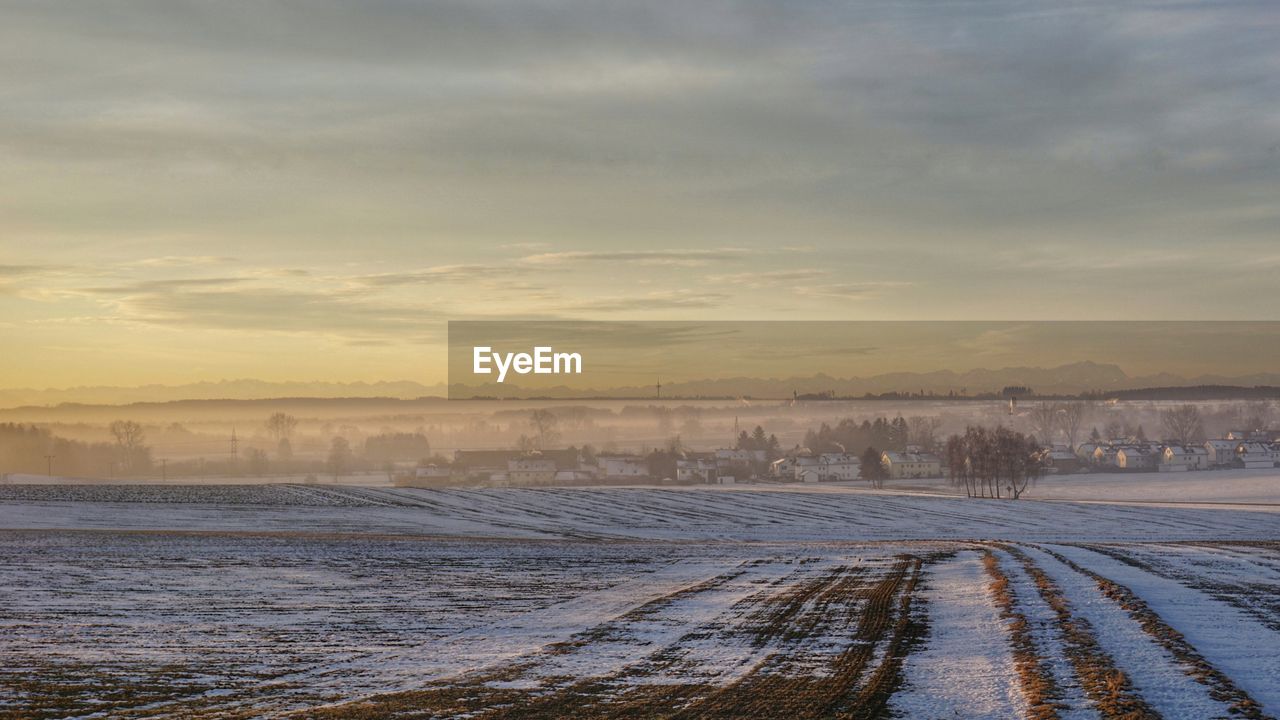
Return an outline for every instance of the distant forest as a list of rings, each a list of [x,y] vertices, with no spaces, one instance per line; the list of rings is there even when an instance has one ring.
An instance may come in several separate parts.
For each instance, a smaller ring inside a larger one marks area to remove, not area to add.
[[[983,400],[987,401],[1014,398],[1034,398],[1040,400],[1068,400],[1097,401],[1111,399],[1123,400],[1182,401],[1280,399],[1280,386],[1262,386],[1198,385],[1142,388],[1108,391],[1090,391],[1077,394],[1037,394],[1032,387],[1007,387],[998,392],[968,394],[921,392],[893,392],[846,397],[828,393],[797,394],[796,399],[803,401],[824,401],[910,400],[921,399],[933,401],[952,400],[962,401]]]

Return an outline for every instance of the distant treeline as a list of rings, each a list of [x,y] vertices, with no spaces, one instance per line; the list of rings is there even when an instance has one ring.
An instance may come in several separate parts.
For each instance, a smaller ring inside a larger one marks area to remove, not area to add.
[[[117,478],[140,477],[264,476],[270,474],[325,474],[342,475],[352,472],[391,468],[397,462],[447,462],[444,458],[430,455],[431,447],[425,435],[418,433],[389,432],[365,438],[363,452],[353,450],[347,439],[337,436],[333,438],[326,458],[294,458],[289,437],[298,423],[296,419],[284,413],[275,413],[264,426],[278,441],[273,454],[257,447],[242,448],[235,456],[217,452],[210,456],[166,459],[154,457],[143,426],[135,421],[118,420],[110,423],[106,429],[114,441],[89,442],[61,437],[40,426],[14,423],[0,423],[0,473],[39,474],[73,477]]]
[[[850,418],[841,420],[833,427],[824,422],[817,430],[810,430],[806,433],[804,442],[806,447],[815,453],[830,453],[835,452],[861,454],[871,447],[881,450],[903,451],[912,438],[911,426],[902,416],[891,419],[879,417],[873,421],[865,420],[860,423]]]
[[[129,433],[135,426],[123,427],[117,443],[103,442],[90,443],[55,436],[46,429],[21,424],[1,423],[0,428],[0,472],[12,472],[34,474],[52,473],[66,476],[109,477],[127,474],[144,474],[152,471],[153,465],[150,449],[142,445]]]
[[[954,392],[938,393],[932,391],[869,393],[858,396],[838,396],[831,392],[802,394],[795,396],[798,401],[873,401],[882,400],[975,401],[1007,400],[1012,397],[1024,399],[1098,401],[1111,399],[1132,400],[1206,401],[1211,400],[1253,400],[1280,399],[1280,386],[1260,386],[1200,385],[1142,388],[1106,391],[1095,390],[1074,394],[1050,393],[1044,394],[1035,392],[1032,388],[1003,389],[999,392],[968,394]]]

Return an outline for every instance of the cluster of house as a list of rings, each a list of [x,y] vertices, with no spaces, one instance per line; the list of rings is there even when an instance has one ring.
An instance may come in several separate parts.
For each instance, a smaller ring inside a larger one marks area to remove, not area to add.
[[[428,464],[417,467],[413,478],[403,478],[403,484],[416,485],[443,485],[480,482],[501,486],[526,486],[568,484],[591,481],[598,478],[599,467],[587,464],[581,452],[575,449],[526,452],[516,450],[457,450],[453,462],[448,464]],[[648,476],[647,467],[641,475]]]
[[[1066,445],[1057,445],[1043,450],[1042,459],[1049,472],[1061,474],[1098,469],[1126,471],[1167,472],[1235,468],[1271,468],[1280,466],[1280,431],[1231,431],[1224,438],[1208,440],[1203,443],[1150,442],[1129,438],[1114,439],[1106,442],[1086,442],[1072,450]]]
[[[842,452],[814,453],[802,448],[770,462],[764,450],[725,449],[702,453],[686,453],[675,460],[674,478],[656,476],[647,457],[638,454],[602,453],[589,459],[576,449],[525,452],[516,450],[458,450],[451,464],[419,466],[413,476],[399,479],[401,484],[431,486],[480,483],[497,486],[541,486],[612,482],[670,480],[683,484],[728,484],[747,479],[810,483],[858,480],[863,475],[859,456]],[[1202,444],[1156,443],[1129,438],[1084,443],[1073,449],[1063,444],[1044,448],[1040,456],[1048,473],[1063,474],[1091,471],[1181,471],[1226,468],[1280,468],[1280,431],[1229,432],[1223,439],[1208,440]],[[880,463],[889,479],[939,478],[945,473],[941,457],[914,445],[902,451],[886,451],[880,455]]]
[[[514,450],[456,450],[452,463],[422,465],[409,477],[402,477],[399,482],[406,485],[437,486],[478,483],[496,486],[536,486],[579,484],[601,481],[608,482],[671,480],[683,484],[730,484],[746,479],[766,479],[785,482],[829,482],[858,480],[861,474],[861,458],[849,453],[812,453],[802,448],[770,463],[765,451],[727,448],[703,453],[688,452],[675,459],[674,478],[655,476],[648,458],[637,454],[603,453],[588,458],[576,449],[525,452]],[[942,477],[941,459],[916,447],[910,447],[904,452],[884,452],[880,461],[890,478]]]
[[[589,459],[576,449],[525,452],[513,450],[460,450],[455,452],[454,461],[448,465],[429,465],[418,467],[412,484],[448,484],[464,482],[480,482],[497,486],[526,486],[571,484],[597,481],[616,482],[669,479],[688,484],[727,484],[756,475],[754,469],[767,463],[767,454],[761,450],[721,449],[708,453],[686,453],[675,460],[675,478],[656,478],[647,457],[638,454],[600,453]]]
[[[812,453],[802,449],[773,462],[770,467],[770,476],[775,479],[803,482],[828,482],[854,480],[861,478],[861,459],[856,455],[845,453]],[[893,479],[934,478],[943,476],[941,457],[910,444],[904,451],[887,451],[880,454],[880,462],[888,477]]]

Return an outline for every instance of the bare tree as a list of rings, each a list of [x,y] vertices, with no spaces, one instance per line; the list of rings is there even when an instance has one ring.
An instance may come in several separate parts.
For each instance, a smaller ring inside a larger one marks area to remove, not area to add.
[[[266,429],[275,441],[277,445],[277,453],[279,458],[288,459],[292,457],[292,451],[291,438],[298,424],[298,420],[294,416],[281,412],[276,412],[269,417],[264,424]]]
[[[131,451],[141,447],[145,439],[145,434],[141,425],[135,421],[117,420],[111,423],[108,428],[115,440],[117,445],[127,451]]]
[[[1160,412],[1160,420],[1165,438],[1176,440],[1183,445],[1205,438],[1200,411],[1195,404],[1183,404]]]
[[[1076,440],[1079,436],[1082,427],[1087,421],[1092,409],[1087,402],[1071,402],[1060,405],[1059,426],[1067,439],[1070,448],[1073,452],[1076,447]]]
[[[150,464],[147,449],[144,444],[145,440],[145,433],[141,425],[135,421],[125,420],[117,420],[110,423],[108,428],[116,443],[122,464],[127,470],[140,470],[144,466]]]
[[[1268,429],[1271,421],[1272,409],[1270,401],[1260,400],[1246,403],[1237,408],[1237,414],[1241,419],[1242,425],[1241,429],[1248,432]]]
[[[1055,431],[1059,424],[1059,417],[1060,407],[1053,403],[1041,402],[1034,406],[1028,415],[1028,419],[1031,425],[1031,429],[1035,436],[1047,442],[1051,442]]]
[[[328,468],[335,479],[345,474],[349,469],[352,458],[352,453],[349,442],[341,436],[335,436],[332,440],[331,446],[327,461]]]
[[[935,416],[914,416],[907,419],[909,429],[908,436],[908,442],[922,446],[926,450],[932,450],[936,443],[936,434],[942,423],[941,419]]]
[[[278,443],[282,440],[290,440],[298,424],[297,418],[291,415],[281,412],[276,412],[269,417],[265,423],[265,428],[274,440]]]
[[[548,410],[542,409],[533,410],[530,417],[530,427],[535,431],[538,449],[547,449],[549,445],[557,443],[559,437],[558,426],[558,419],[555,414]]]
[[[947,453],[950,473],[954,483],[958,480],[964,483],[968,497],[1001,498],[1006,495],[1017,500],[1043,472],[1035,439],[1000,426],[991,432],[981,427],[968,427],[964,436],[952,435],[947,442]]]

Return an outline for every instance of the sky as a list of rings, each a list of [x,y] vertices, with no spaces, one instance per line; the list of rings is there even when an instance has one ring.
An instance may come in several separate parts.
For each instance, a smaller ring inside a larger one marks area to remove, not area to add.
[[[1280,5],[1270,2],[678,2],[604,3],[549,0],[442,2],[0,1],[0,387],[173,383],[248,377],[270,380],[444,380],[446,321],[467,319],[780,320],[1280,319]]]

